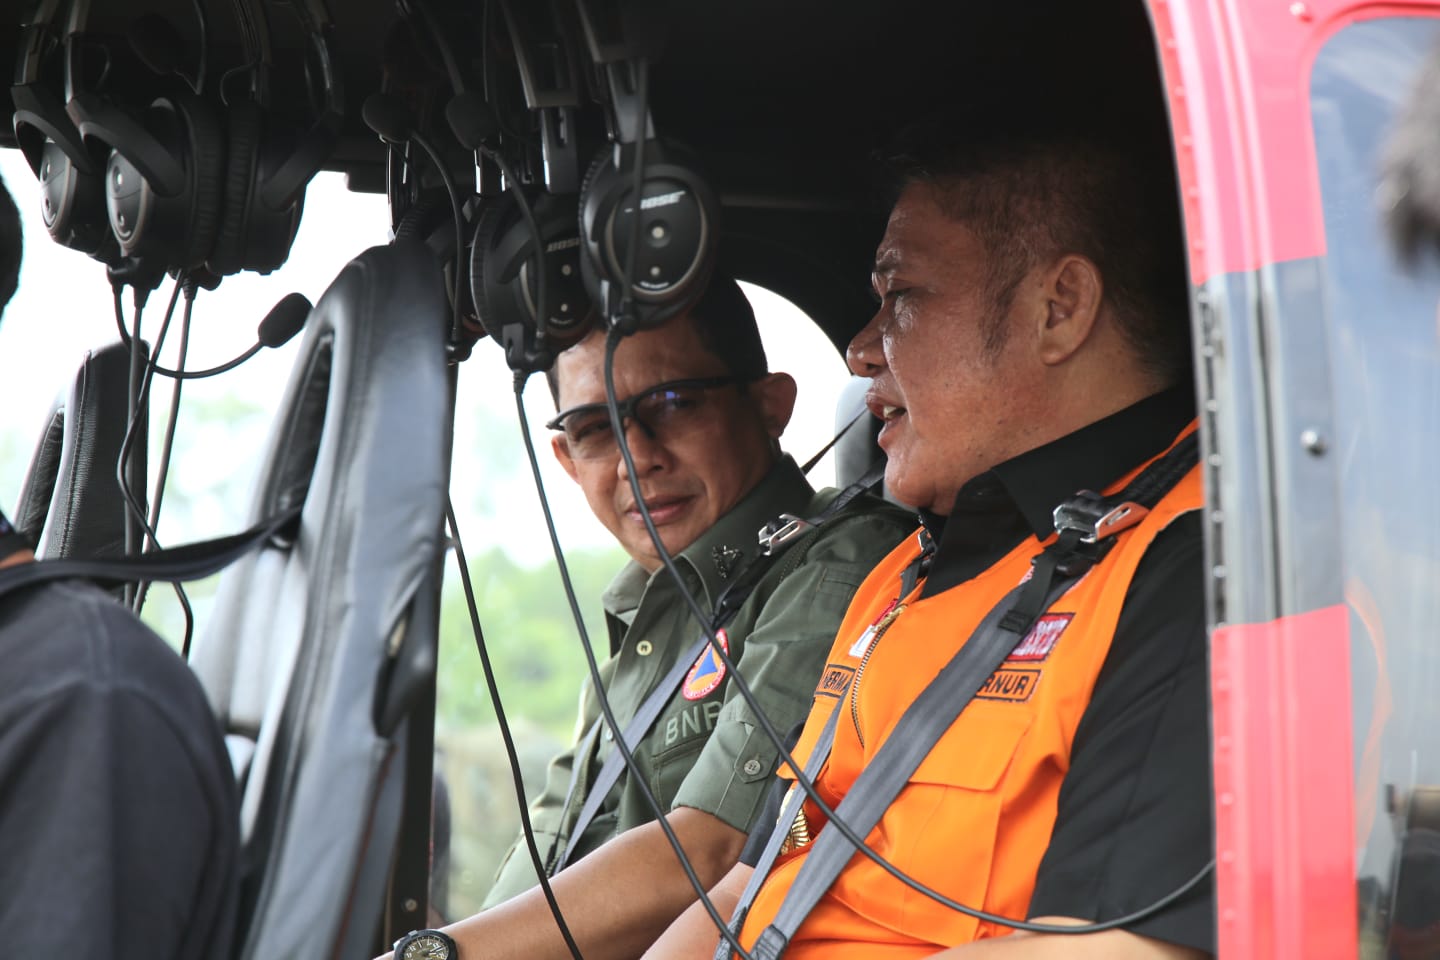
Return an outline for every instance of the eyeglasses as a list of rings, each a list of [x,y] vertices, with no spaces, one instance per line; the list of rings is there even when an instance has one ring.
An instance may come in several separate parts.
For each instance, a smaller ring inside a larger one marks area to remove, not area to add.
[[[705,414],[707,391],[747,381],[735,376],[672,380],[659,384],[618,404],[621,421],[632,420],[652,439],[663,443],[681,435],[700,421]],[[546,424],[547,429],[563,431],[570,456],[576,459],[599,459],[614,455],[618,450],[606,403],[594,403],[573,407],[562,412]]]

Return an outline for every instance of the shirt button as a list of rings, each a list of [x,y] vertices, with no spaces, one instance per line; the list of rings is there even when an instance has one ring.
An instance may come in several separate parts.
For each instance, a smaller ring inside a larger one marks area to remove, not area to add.
[[[653,651],[653,644],[647,640],[642,640],[637,643],[635,650],[639,656],[649,656]]]
[[[749,776],[755,776],[761,771],[762,765],[758,759],[752,758],[745,762],[742,769],[745,774]]]

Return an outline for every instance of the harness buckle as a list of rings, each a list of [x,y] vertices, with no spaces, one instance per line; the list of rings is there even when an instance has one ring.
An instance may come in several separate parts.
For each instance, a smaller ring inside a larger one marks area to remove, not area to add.
[[[1083,490],[1053,510],[1053,521],[1057,533],[1062,534],[1068,531],[1076,531],[1081,543],[1092,544],[1115,535],[1141,522],[1150,510],[1132,500],[1115,504],[1093,491]]]
[[[811,522],[792,514],[782,513],[778,519],[768,522],[758,532],[758,542],[761,554],[768,556],[773,554],[777,549],[802,535],[814,526]]]

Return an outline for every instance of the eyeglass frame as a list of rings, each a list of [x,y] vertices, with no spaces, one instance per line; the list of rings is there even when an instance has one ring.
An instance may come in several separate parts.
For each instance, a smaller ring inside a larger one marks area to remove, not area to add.
[[[701,378],[685,378],[658,383],[616,404],[622,426],[628,419],[638,425],[651,437],[655,437],[655,431],[636,414],[636,408],[646,399],[663,391],[690,388],[706,391],[732,385],[743,387],[753,382],[758,378],[729,375]],[[545,424],[545,429],[564,433],[564,421],[576,413],[606,411],[608,424],[608,403],[598,402],[577,405],[560,412]]]

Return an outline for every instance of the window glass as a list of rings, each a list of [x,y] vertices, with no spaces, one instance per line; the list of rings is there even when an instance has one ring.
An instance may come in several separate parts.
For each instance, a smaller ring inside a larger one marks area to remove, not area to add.
[[[1399,264],[1387,240],[1377,199],[1380,158],[1397,112],[1409,96],[1421,65],[1440,39],[1435,20],[1392,18],[1350,24],[1319,50],[1312,77],[1312,108],[1326,231],[1325,295],[1338,443],[1343,581],[1351,616],[1357,830],[1362,956],[1399,958],[1440,956],[1440,688],[1440,499],[1435,494],[1440,465],[1437,425],[1440,421],[1440,267],[1431,262],[1407,268]]]

